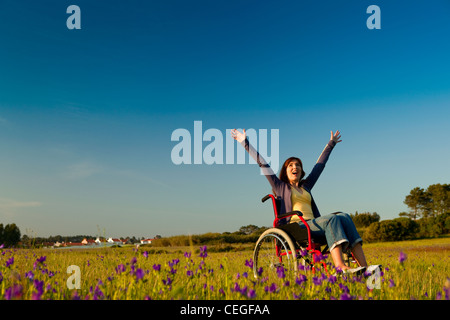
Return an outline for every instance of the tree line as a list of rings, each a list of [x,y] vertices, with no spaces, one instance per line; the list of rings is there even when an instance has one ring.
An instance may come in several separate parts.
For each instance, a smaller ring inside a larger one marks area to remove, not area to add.
[[[450,184],[432,184],[425,189],[418,187],[413,188],[405,198],[404,204],[409,208],[409,212],[400,212],[398,218],[380,221],[380,216],[375,212],[369,212],[350,214],[364,241],[368,242],[404,240],[438,236],[450,233]],[[182,246],[210,244],[230,244],[256,242],[258,238],[267,228],[254,225],[242,226],[237,232],[207,233],[202,235],[184,236],[176,236],[165,238],[157,235],[152,243],[156,246]],[[13,223],[5,226],[0,223],[0,244],[6,247],[15,246],[22,240],[19,228]],[[35,246],[46,242],[81,242],[83,238],[91,239],[95,237],[82,235],[69,237],[57,236],[51,236],[47,238],[30,238],[25,234],[22,239],[23,244]],[[132,237],[132,243],[138,242],[138,238]]]
[[[21,235],[19,228],[14,223],[10,224],[7,224],[5,227],[1,222],[0,224],[0,246],[9,247],[15,246],[20,241]]]
[[[365,221],[358,226],[364,228],[362,237],[366,242],[387,241],[393,241],[433,237],[444,235],[450,233],[450,184],[432,184],[425,189],[418,187],[413,188],[405,198],[404,203],[409,209],[409,211],[399,213],[399,218],[388,220],[378,221],[380,220],[370,222],[369,216],[363,215],[364,219],[358,219]]]

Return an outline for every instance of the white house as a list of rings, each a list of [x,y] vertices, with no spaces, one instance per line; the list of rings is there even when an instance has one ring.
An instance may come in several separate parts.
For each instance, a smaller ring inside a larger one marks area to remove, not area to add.
[[[144,240],[140,240],[141,244],[151,244],[153,239],[142,239]]]
[[[122,241],[121,240],[116,238],[111,238],[111,237],[107,239],[107,242],[113,244],[122,244]]]

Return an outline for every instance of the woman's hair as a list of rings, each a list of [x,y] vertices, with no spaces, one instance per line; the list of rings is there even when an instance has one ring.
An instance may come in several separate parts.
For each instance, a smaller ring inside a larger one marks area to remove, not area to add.
[[[300,181],[304,178],[305,174],[304,169],[303,171],[303,166],[302,162],[299,158],[295,157],[289,157],[284,163],[280,171],[279,175],[279,179],[284,182],[290,185],[290,183],[288,179],[286,170],[290,162],[297,160],[300,164],[302,171],[299,181]]]

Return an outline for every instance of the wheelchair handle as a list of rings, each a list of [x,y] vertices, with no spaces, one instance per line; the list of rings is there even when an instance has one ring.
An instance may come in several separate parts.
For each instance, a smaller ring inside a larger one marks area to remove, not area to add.
[[[290,211],[292,212],[288,212],[283,214],[278,215],[278,219],[282,219],[286,217],[292,216],[294,215],[303,216],[302,212],[300,211]]]
[[[280,219],[282,219],[286,217],[294,215],[303,216],[302,212],[300,211],[292,211],[290,212],[285,213],[281,215],[278,215],[277,213],[277,218]],[[272,198],[273,201],[275,201],[275,197],[271,194],[268,194],[264,197],[263,197],[261,201],[264,202],[268,200],[270,198]]]

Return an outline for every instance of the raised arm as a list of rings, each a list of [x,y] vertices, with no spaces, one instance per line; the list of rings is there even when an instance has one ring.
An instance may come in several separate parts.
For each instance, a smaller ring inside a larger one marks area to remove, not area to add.
[[[341,138],[339,130],[337,130],[334,134],[332,130],[330,139],[323,150],[311,172],[305,180],[303,184],[308,188],[312,189],[319,177],[325,167],[326,162],[327,162],[331,152],[337,143],[341,142],[340,138]]]
[[[235,129],[231,130],[231,136],[238,142],[242,145],[249,154],[257,163],[262,170],[263,174],[265,175],[272,187],[276,192],[281,182],[275,174],[269,165],[261,155],[255,150],[246,137],[246,133],[244,128],[242,133]]]

